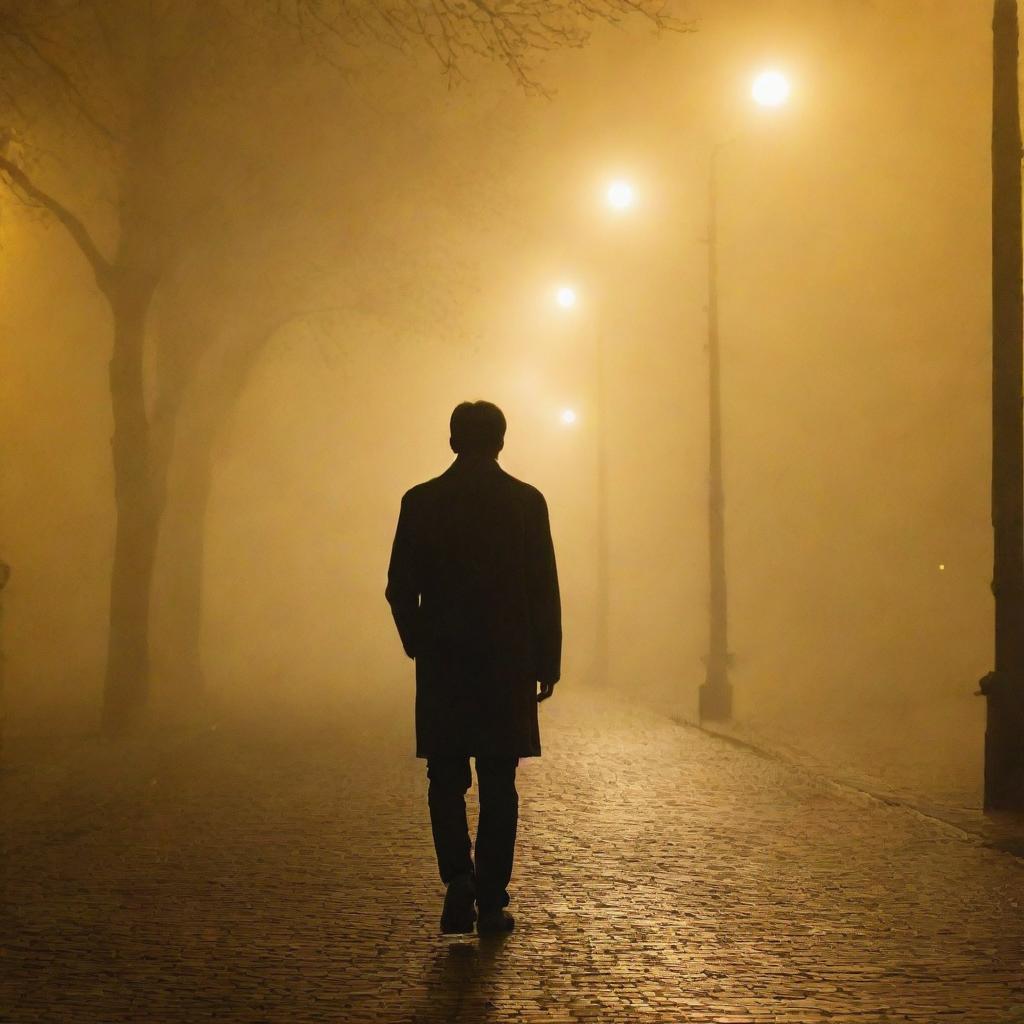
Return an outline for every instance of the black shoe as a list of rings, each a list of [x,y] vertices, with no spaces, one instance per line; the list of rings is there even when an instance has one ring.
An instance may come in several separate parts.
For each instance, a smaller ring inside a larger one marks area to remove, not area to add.
[[[440,923],[441,932],[447,934],[457,934],[472,933],[477,915],[474,908],[475,896],[475,885],[471,875],[460,875],[448,883]]]
[[[500,908],[495,910],[481,911],[477,925],[477,933],[482,934],[497,934],[511,932],[515,926],[514,916],[506,910]]]

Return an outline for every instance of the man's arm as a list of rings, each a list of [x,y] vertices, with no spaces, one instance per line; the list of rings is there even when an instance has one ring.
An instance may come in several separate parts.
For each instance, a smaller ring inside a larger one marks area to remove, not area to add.
[[[540,492],[536,492],[537,505],[533,515],[527,553],[532,625],[534,632],[535,672],[537,680],[542,684],[542,700],[551,694],[551,689],[559,679],[562,639],[560,597],[555,556],[546,502]]]
[[[416,658],[416,624],[420,595],[416,569],[416,546],[412,514],[409,508],[409,495],[405,494],[402,500],[400,515],[393,544],[385,596],[391,607],[393,617],[406,654],[411,658]]]

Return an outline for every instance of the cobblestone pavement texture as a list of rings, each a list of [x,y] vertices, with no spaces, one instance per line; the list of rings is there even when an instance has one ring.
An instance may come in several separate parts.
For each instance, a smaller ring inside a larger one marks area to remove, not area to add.
[[[737,722],[715,724],[712,728],[781,754],[785,758],[877,793],[906,802],[965,826],[984,831],[987,825],[982,815],[985,703],[967,687],[962,694],[920,705],[860,707],[854,712],[823,700],[797,709],[777,708],[769,711],[741,707]]]
[[[541,709],[545,757],[522,762],[520,839],[512,893],[519,929],[503,938],[442,937],[437,929],[441,898],[428,827],[424,765],[411,756],[410,709],[379,706],[347,722],[331,715],[180,733],[162,743],[49,753],[17,748],[2,778],[4,901],[0,913],[0,1019],[6,1024],[120,1022],[509,1022],[636,1021],[679,1022],[957,1021],[1007,1024],[1024,1018],[1024,862],[911,810],[848,793],[791,767],[639,709],[565,690]]]
[[[983,771],[985,740],[985,703],[968,690],[957,698],[937,701],[930,707],[876,708],[854,715],[819,706],[816,713],[806,708],[803,714],[742,715],[734,722],[708,724],[708,731],[733,739],[820,775],[888,802],[895,801],[981,837],[988,842],[1024,857],[1024,814],[989,814],[983,811]]]

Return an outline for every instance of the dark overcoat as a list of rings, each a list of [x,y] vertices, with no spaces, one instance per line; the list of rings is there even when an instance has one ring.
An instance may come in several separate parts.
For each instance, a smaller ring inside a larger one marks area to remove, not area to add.
[[[536,682],[557,682],[560,673],[561,629],[558,581],[546,503],[539,490],[506,474],[494,458],[460,455],[443,475],[412,488],[404,495],[390,563],[386,594],[406,653],[416,660],[416,755],[422,758],[444,755],[537,757],[541,752],[537,713]]]

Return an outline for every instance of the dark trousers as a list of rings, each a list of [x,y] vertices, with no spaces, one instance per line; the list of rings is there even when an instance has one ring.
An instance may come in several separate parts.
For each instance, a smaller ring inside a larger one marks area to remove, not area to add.
[[[441,879],[446,885],[457,875],[466,874],[475,875],[477,902],[482,912],[506,907],[509,902],[507,888],[512,872],[518,815],[518,794],[514,783],[518,757],[476,757],[480,809],[474,859],[470,855],[471,846],[466,812],[465,795],[472,782],[468,757],[430,757],[427,763],[428,799],[433,837]]]

